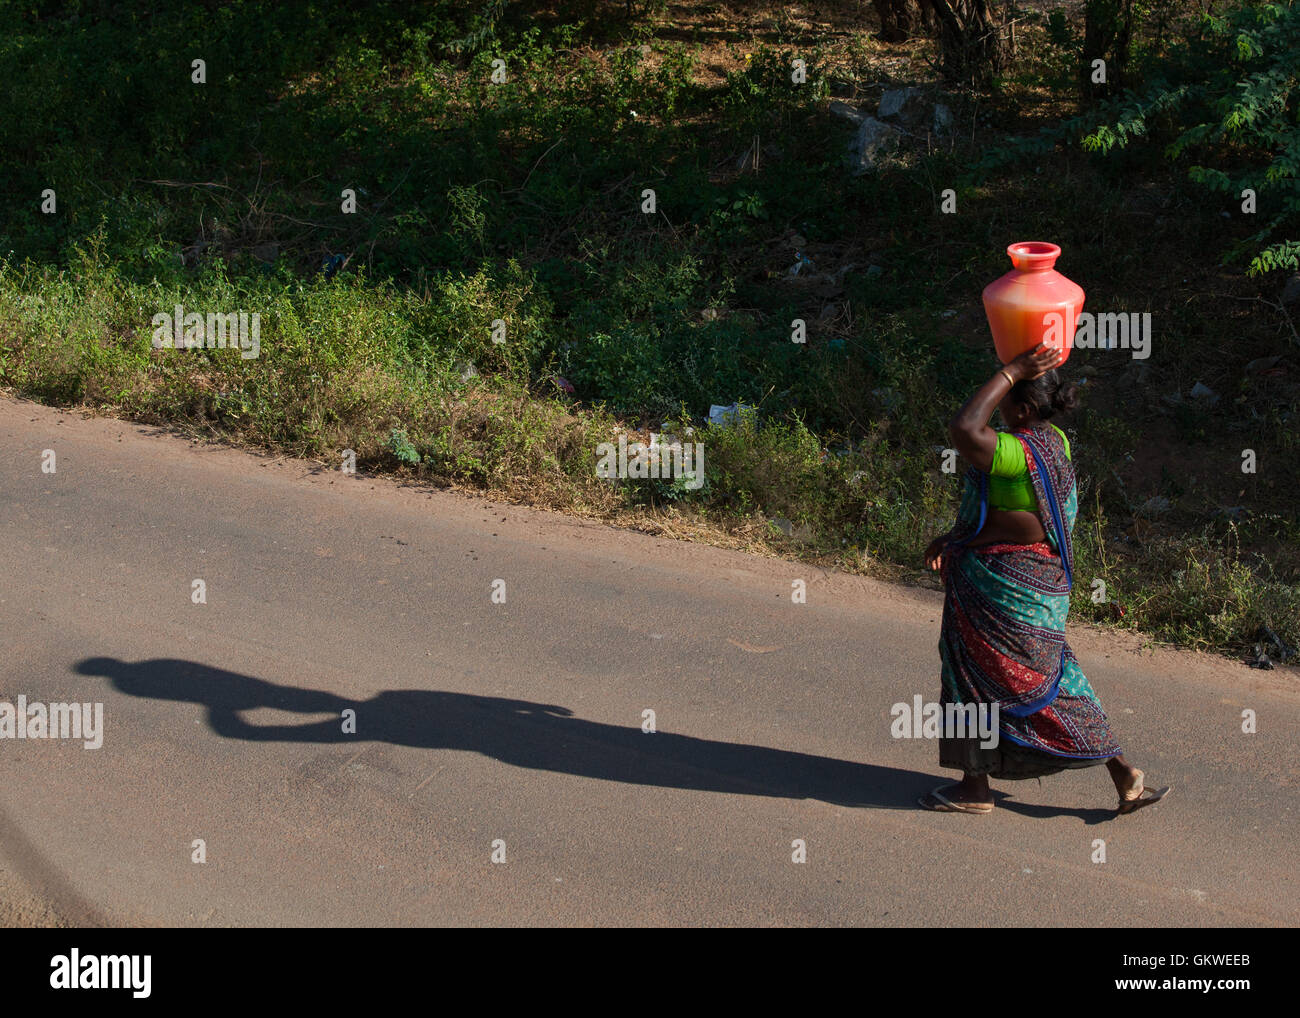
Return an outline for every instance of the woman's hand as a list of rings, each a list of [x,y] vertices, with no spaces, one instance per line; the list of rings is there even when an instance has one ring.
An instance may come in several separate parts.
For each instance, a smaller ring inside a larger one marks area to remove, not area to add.
[[[1026,351],[1015,358],[1005,366],[1005,370],[1018,381],[1034,379],[1058,366],[1065,359],[1063,347],[1049,345],[1045,342],[1030,350]]]
[[[991,469],[997,446],[997,434],[988,425],[989,420],[1000,401],[1006,398],[1008,378],[1013,386],[1018,382],[1036,378],[1062,363],[1065,352],[1062,347],[1041,343],[1036,347],[1018,356],[992,377],[967,401],[949,425],[949,435],[953,446],[966,462],[985,474]]]
[[[950,534],[946,533],[934,539],[927,547],[924,554],[924,560],[927,567],[935,571],[939,570],[942,562],[943,549],[950,538]]]

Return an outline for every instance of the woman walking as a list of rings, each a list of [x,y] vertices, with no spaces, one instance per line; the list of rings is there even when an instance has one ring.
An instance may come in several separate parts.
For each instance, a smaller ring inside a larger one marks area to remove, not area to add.
[[[981,711],[997,707],[998,744],[989,748],[980,739],[946,729],[940,741],[940,765],[963,771],[962,781],[939,787],[919,800],[921,806],[941,812],[990,813],[994,806],[988,778],[1018,780],[1104,763],[1117,790],[1119,814],[1128,813],[1164,798],[1170,788],[1146,789],[1142,772],[1125,761],[1102,708],[1064,638],[1073,574],[1072,533],[1078,501],[1068,439],[1049,419],[1074,408],[1074,386],[1065,384],[1056,369],[1060,351],[1044,344],[1012,360],[973,395],[949,426],[954,448],[970,465],[955,528],[931,542],[924,555],[928,567],[940,570],[946,587],[940,646],[944,716],[953,716],[948,704],[976,704]],[[994,432],[987,424],[997,407],[1009,432]]]

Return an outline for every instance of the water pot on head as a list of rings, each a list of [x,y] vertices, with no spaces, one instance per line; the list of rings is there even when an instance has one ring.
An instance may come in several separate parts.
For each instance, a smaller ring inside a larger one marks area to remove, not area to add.
[[[1018,242],[1007,247],[1014,269],[988,285],[983,292],[983,302],[999,359],[1005,364],[1045,341],[1055,346],[1063,346],[1067,359],[1072,348],[1076,324],[1086,296],[1081,287],[1054,270],[1054,265],[1061,252],[1059,245],[1046,242]]]

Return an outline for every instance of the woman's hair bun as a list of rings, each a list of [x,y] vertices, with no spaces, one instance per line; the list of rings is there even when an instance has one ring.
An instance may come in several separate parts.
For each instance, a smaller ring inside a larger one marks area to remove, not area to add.
[[[1034,409],[1040,419],[1046,420],[1058,414],[1069,413],[1077,407],[1077,385],[1066,381],[1058,369],[1052,369],[1035,379],[1020,381],[1013,390],[1013,397],[1018,401]]]

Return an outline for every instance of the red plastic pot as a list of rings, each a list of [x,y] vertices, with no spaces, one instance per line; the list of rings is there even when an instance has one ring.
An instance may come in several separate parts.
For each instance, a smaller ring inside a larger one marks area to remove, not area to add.
[[[1061,252],[1059,245],[1046,242],[1018,242],[1007,247],[1014,269],[988,285],[983,292],[983,302],[999,359],[1005,364],[1020,354],[1046,341],[1055,346],[1062,346],[1067,359],[1072,348],[1077,321],[1085,299],[1084,291],[1078,285],[1054,270],[1054,265]]]

